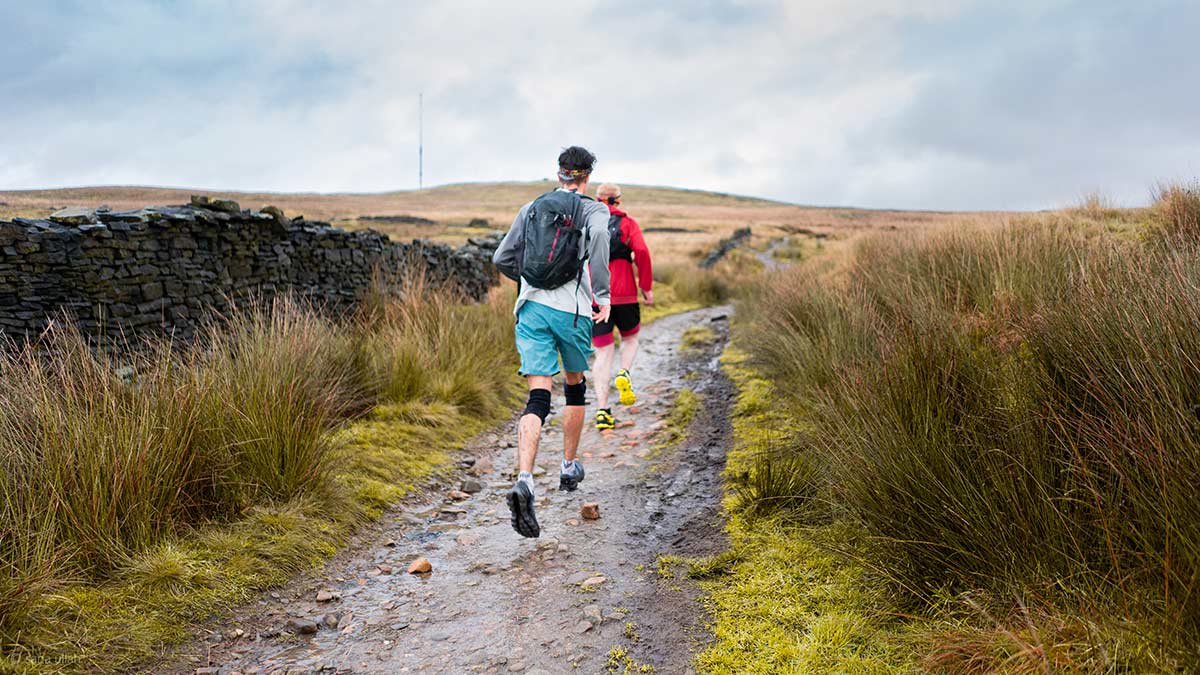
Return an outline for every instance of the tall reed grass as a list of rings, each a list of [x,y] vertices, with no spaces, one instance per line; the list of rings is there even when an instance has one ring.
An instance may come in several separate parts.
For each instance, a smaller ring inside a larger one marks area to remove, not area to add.
[[[1131,618],[1168,663],[1182,664],[1200,653],[1200,386],[1200,246],[1177,237],[1169,247],[1126,240],[1058,216],[986,229],[945,230],[908,236],[878,235],[861,241],[834,280],[802,268],[775,276],[742,310],[751,316],[740,338],[806,427],[803,444],[792,450],[817,464],[829,483],[821,489],[879,542],[868,565],[883,572],[915,603],[935,603],[947,594],[985,592],[997,597],[1066,605]],[[1187,217],[1172,215],[1181,230]]]
[[[46,333],[41,344],[11,349],[0,356],[0,638],[18,632],[31,604],[57,585],[70,581],[102,581],[156,544],[199,524],[236,519],[260,504],[280,504],[296,498],[335,505],[339,487],[332,478],[340,450],[333,430],[379,404],[413,405],[437,402],[480,417],[495,415],[512,372],[511,324],[505,297],[472,306],[448,291],[434,290],[419,280],[407,280],[400,293],[378,292],[357,316],[339,321],[289,299],[242,307],[192,345],[157,344],[116,361],[90,350],[84,338],[63,324]]]

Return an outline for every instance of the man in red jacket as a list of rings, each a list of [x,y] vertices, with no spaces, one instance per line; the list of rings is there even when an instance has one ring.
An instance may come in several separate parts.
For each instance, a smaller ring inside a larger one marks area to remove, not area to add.
[[[619,186],[605,183],[598,188],[597,200],[607,205],[610,212],[609,231],[609,258],[611,313],[609,319],[593,325],[593,344],[596,349],[596,357],[592,369],[597,385],[598,410],[595,419],[596,429],[612,429],[616,424],[608,403],[609,389],[608,382],[612,369],[615,349],[613,331],[615,325],[621,336],[620,367],[613,381],[619,393],[619,402],[624,405],[633,405],[636,401],[630,372],[637,350],[640,325],[639,287],[647,305],[653,305],[651,257],[638,223],[621,209],[621,190]]]

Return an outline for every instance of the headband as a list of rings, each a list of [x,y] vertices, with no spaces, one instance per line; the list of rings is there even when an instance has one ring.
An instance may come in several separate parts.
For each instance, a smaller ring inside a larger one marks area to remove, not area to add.
[[[565,182],[573,182],[590,175],[591,171],[590,169],[569,169],[561,167],[558,172],[558,177]]]

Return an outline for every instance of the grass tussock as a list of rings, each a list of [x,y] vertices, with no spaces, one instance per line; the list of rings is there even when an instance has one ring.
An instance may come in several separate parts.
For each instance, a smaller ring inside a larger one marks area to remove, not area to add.
[[[839,522],[856,527],[872,545],[850,550],[852,563],[886,579],[896,607],[924,621],[929,668],[959,672],[1134,669],[1173,670],[1196,661],[1200,648],[1200,523],[1194,487],[1200,479],[1200,365],[1193,356],[1200,351],[1200,248],[1180,237],[1165,247],[1111,235],[1103,228],[1059,215],[987,229],[943,230],[906,238],[878,234],[858,242],[835,275],[819,277],[805,266],[775,276],[745,305],[738,337],[754,368],[771,375],[772,402],[738,403],[743,417],[761,416],[748,437],[783,436],[774,453],[796,461],[763,466],[745,452],[730,468],[753,474],[757,493],[815,494]],[[1182,203],[1158,207],[1182,232],[1188,222],[1187,191],[1171,196]],[[753,522],[755,500],[734,492],[730,504]]]
[[[248,599],[255,591],[280,582],[331,554],[356,523],[376,515],[447,459],[446,453],[496,420],[513,395],[509,297],[471,306],[417,281],[371,300],[358,318],[336,321],[288,300],[241,309],[192,346],[160,344],[119,364],[88,349],[84,338],[65,327],[53,328],[41,345],[0,355],[0,577],[0,667],[38,670],[108,668],[150,655],[159,644],[184,637],[186,623]]]
[[[1070,214],[1075,217],[1100,222],[1124,219],[1125,211],[1119,208],[1110,197],[1100,192],[1090,192],[1082,196],[1077,204],[1069,210]]]
[[[1151,209],[1157,225],[1158,233],[1168,239],[1181,239],[1186,241],[1195,242],[1200,238],[1200,181],[1165,183],[1157,188],[1154,202]]]

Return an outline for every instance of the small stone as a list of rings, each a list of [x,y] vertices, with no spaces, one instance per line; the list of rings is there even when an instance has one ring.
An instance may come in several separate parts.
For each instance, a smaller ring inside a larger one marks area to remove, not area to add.
[[[616,453],[611,451],[607,451],[600,454],[601,459],[602,458],[611,458],[616,456]]]
[[[635,405],[627,409],[630,414],[640,414],[644,409],[644,407]]]
[[[600,512],[598,503],[590,502],[586,502],[582,505],[580,513],[582,517],[587,520],[596,520],[600,518]]]
[[[578,519],[573,518],[566,520],[565,523],[570,526],[577,526],[581,523]]]
[[[583,581],[580,585],[582,589],[592,589],[598,587],[607,581],[606,577],[602,575],[595,575]]]
[[[322,617],[322,622],[327,628],[334,629],[338,627],[340,621],[340,617],[333,613],[327,613]]]
[[[577,634],[582,634],[592,629],[594,624],[586,620],[581,620],[574,628],[574,632]]]
[[[626,420],[618,423],[614,427],[618,429],[627,428],[635,426],[635,422],[631,420]]]
[[[432,569],[432,566],[429,560],[423,557],[418,557],[408,566],[408,574],[424,574],[431,573]]]
[[[593,604],[584,607],[583,614],[585,618],[595,625],[600,625],[604,621],[601,608],[597,605]]]
[[[468,478],[463,481],[460,488],[461,492],[469,494],[474,494],[482,491],[484,488],[483,484],[477,480]]]
[[[313,634],[318,631],[318,627],[317,623],[311,620],[294,618],[288,620],[287,627],[294,632],[298,634]]]
[[[390,565],[383,564],[385,565],[379,565],[378,568],[382,574],[392,574],[394,568]]]
[[[548,472],[543,466],[539,465],[535,465],[532,474],[534,477],[538,477],[543,476]]]
[[[316,595],[316,602],[330,602],[341,598],[340,594],[326,590],[321,590]]]
[[[390,539],[386,541],[382,544],[386,547],[393,548],[397,545],[396,544],[395,540]]]
[[[464,491],[458,490],[452,490],[447,493],[447,497],[452,500],[457,501],[461,501],[469,498],[470,494]]]

